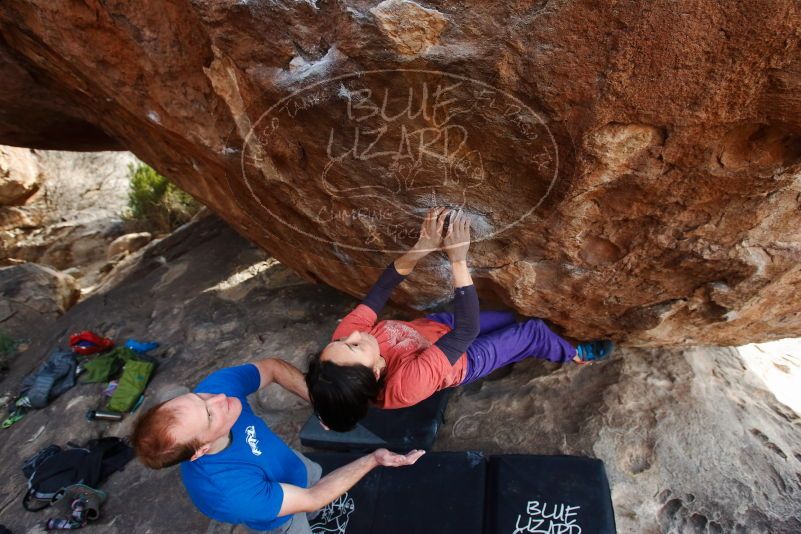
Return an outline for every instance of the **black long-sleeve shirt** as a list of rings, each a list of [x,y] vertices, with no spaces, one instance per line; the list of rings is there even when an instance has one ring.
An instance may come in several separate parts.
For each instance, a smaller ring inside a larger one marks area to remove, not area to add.
[[[475,286],[471,285],[454,289],[454,326],[453,330],[441,337],[435,344],[445,355],[449,362],[453,365],[467,349],[479,333],[479,320],[480,310],[478,298]],[[404,280],[405,276],[398,273],[393,263],[387,267],[362,301],[363,304],[371,308],[378,315],[385,305],[395,287]]]
[[[406,276],[399,274],[395,267],[393,262],[385,269],[379,278],[374,284],[361,303],[369,307],[378,315],[379,315],[389,298],[394,288],[404,280]]]
[[[435,345],[441,349],[451,364],[455,363],[479,334],[479,323],[480,311],[478,298],[475,286],[471,285],[454,289],[454,329],[436,341]]]

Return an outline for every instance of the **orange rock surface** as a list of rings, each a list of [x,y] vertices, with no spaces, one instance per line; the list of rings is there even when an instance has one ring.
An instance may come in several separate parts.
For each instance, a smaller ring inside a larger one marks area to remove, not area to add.
[[[478,3],[387,1],[302,2],[226,1],[64,2],[4,0],[0,12],[0,143],[33,147],[88,149],[126,147],[202,201],[240,232],[300,274],[360,295],[397,251],[411,245],[424,210],[436,203],[463,207],[475,217],[472,265],[483,302],[546,318],[577,339],[606,336],[636,345],[733,344],[797,335],[800,328],[801,182],[801,64],[798,3],[790,0],[726,2],[651,0],[604,4],[588,0]],[[449,280],[444,257],[428,258],[396,295],[398,302],[423,309],[447,300]]]

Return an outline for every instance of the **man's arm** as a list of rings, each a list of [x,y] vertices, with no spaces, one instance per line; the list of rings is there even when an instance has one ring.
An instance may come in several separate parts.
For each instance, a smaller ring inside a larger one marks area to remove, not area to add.
[[[304,376],[295,366],[283,360],[275,358],[268,358],[253,363],[259,369],[260,377],[260,389],[265,387],[272,383],[276,383],[285,389],[295,394],[308,402],[310,401],[307,387]]]
[[[384,449],[379,449],[374,452],[356,460],[334,471],[322,478],[313,486],[309,488],[301,488],[297,486],[286,484],[281,484],[284,494],[279,517],[302,512],[312,512],[322,508],[347,491],[374,468],[380,465],[391,467],[405,466],[414,464],[426,451],[414,450],[405,455],[396,454]]]

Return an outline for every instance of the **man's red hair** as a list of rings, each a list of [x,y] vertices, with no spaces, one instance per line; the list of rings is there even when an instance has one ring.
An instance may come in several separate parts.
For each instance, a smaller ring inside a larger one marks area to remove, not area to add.
[[[136,421],[131,440],[138,458],[146,466],[153,469],[159,469],[175,465],[192,457],[202,444],[196,439],[184,444],[177,443],[171,434],[171,430],[179,421],[177,410],[164,408],[165,401],[151,408]]]

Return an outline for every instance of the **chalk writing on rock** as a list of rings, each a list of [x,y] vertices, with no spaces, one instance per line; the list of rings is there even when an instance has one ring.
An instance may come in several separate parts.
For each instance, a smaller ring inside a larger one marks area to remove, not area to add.
[[[550,503],[539,501],[527,501],[525,513],[518,514],[512,534],[581,534],[582,530],[577,523],[580,506],[572,506],[561,503]]]
[[[452,73],[419,69],[385,69],[351,72],[294,87],[253,121],[250,115],[241,124],[248,127],[240,153],[241,186],[235,180],[231,190],[242,211],[272,236],[276,227],[265,223],[266,216],[311,240],[334,245],[339,249],[369,252],[402,253],[417,239],[419,227],[429,208],[441,205],[466,210],[474,222],[471,235],[473,243],[494,239],[536,213],[550,195],[559,176],[559,145],[549,125],[556,124],[531,106],[536,104],[481,81]],[[487,200],[494,197],[507,199],[506,210],[493,210]],[[276,95],[271,94],[263,100],[272,103]]]

